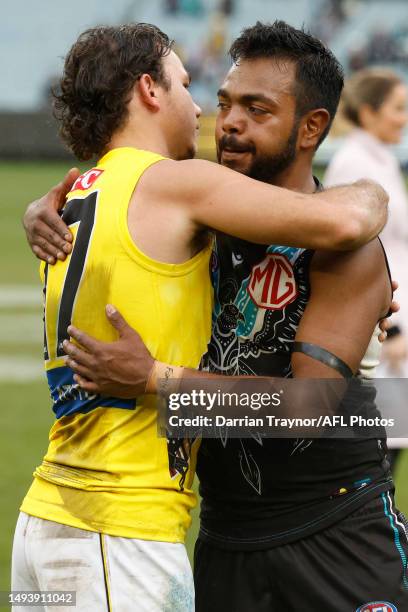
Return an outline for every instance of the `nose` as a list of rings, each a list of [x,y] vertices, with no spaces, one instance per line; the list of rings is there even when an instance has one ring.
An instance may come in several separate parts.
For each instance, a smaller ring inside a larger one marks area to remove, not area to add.
[[[242,114],[238,108],[231,107],[224,115],[222,118],[222,130],[227,134],[239,133],[242,134],[245,129],[245,120]]]
[[[195,102],[194,104],[195,108],[195,112],[197,119],[201,116],[202,112],[202,110],[200,106],[198,106]]]

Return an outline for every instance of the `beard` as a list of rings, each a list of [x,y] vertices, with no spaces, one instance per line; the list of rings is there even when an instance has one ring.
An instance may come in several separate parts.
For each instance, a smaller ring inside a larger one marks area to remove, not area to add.
[[[252,154],[252,163],[246,168],[240,169],[231,164],[231,168],[252,178],[260,181],[273,184],[278,176],[284,171],[291,166],[296,157],[297,152],[296,148],[298,133],[299,121],[296,121],[287,140],[279,151],[272,154],[257,154],[255,145],[251,144],[245,145],[239,142],[235,135],[225,135],[219,140],[217,148],[217,159],[220,164],[222,151],[226,148],[235,151],[242,152],[244,151]],[[222,164],[227,166],[229,164]]]

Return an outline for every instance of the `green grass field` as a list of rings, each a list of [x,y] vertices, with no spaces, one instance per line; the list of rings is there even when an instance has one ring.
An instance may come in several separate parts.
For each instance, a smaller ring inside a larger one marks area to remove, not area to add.
[[[9,589],[11,546],[19,505],[31,481],[34,468],[41,461],[47,445],[49,428],[53,420],[47,386],[42,371],[42,295],[38,272],[38,261],[32,255],[26,243],[21,218],[28,202],[47,191],[50,186],[59,181],[68,168],[68,164],[39,162],[27,163],[1,162],[0,167],[0,183],[2,187],[0,241],[2,245],[0,275],[0,390],[3,408],[0,412],[0,463],[2,467],[0,481],[0,591]],[[198,511],[195,511],[188,539],[188,549],[192,552],[198,525]]]
[[[0,163],[1,207],[0,243],[2,247],[2,264],[0,271],[0,387],[3,408],[0,413],[0,461],[1,465],[0,492],[1,505],[0,510],[0,591],[9,589],[9,573],[12,538],[19,505],[30,483],[33,470],[41,460],[47,444],[47,436],[52,417],[47,387],[41,376],[42,338],[41,291],[38,274],[38,262],[31,254],[26,243],[20,220],[28,202],[45,192],[53,184],[59,181],[69,167],[64,163],[13,163]],[[400,464],[397,480],[397,500],[401,509],[408,514],[408,454],[405,453]],[[188,541],[188,547],[191,554],[198,525],[196,510]]]

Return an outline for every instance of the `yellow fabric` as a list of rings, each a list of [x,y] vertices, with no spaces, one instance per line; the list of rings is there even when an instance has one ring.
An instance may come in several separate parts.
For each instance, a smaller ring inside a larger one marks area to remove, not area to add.
[[[34,473],[35,479],[21,507],[26,513],[72,526],[118,536],[174,542],[182,542],[190,522],[189,511],[195,504],[195,496],[191,490],[198,442],[193,445],[183,491],[180,491],[180,473],[170,474],[167,441],[157,435],[156,397],[147,395],[135,402],[111,398],[87,397],[75,385],[64,358],[57,355],[57,318],[62,316],[61,298],[64,281],[72,283],[72,269],[67,268],[80,247],[78,236],[82,221],[71,226],[75,236],[73,255],[46,270],[46,303],[45,314],[48,355],[45,364],[57,418],[50,433],[48,450],[43,462]],[[76,189],[69,194],[67,206],[87,206],[97,192],[95,220],[89,240],[82,276],[73,302],[72,323],[100,340],[113,341],[117,334],[107,321],[104,308],[107,303],[113,303],[140,334],[155,358],[172,364],[197,367],[210,337],[211,304],[212,292],[209,275],[210,246],[185,263],[171,264],[157,262],[142,253],[133,243],[127,225],[128,204],[139,178],[148,167],[162,159],[156,154],[130,148],[112,150],[100,160],[96,170],[103,170],[88,189]]]

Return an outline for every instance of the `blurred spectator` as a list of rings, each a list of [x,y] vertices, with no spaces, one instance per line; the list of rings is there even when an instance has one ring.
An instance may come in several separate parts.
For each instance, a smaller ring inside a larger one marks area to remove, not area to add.
[[[219,8],[220,12],[226,16],[230,16],[234,13],[235,9],[235,0],[220,0],[220,4]]]
[[[367,40],[358,47],[350,51],[348,59],[348,66],[351,71],[358,70],[373,64],[384,63],[390,64],[395,63],[399,63],[403,65],[408,63],[408,27],[405,25],[395,30],[387,30],[383,28],[379,28],[371,32]]]
[[[352,72],[360,70],[367,66],[368,64],[367,50],[365,46],[361,46],[352,50],[349,55],[348,64],[349,68]]]
[[[342,102],[342,112],[354,128],[344,142],[329,164],[324,181],[327,186],[350,182],[363,178],[370,178],[379,182],[389,194],[389,220],[381,236],[389,260],[392,277],[400,283],[397,298],[400,303],[401,311],[393,317],[394,326],[384,346],[381,366],[378,369],[378,375],[391,378],[408,377],[408,196],[404,179],[397,159],[390,146],[401,141],[404,128],[408,121],[407,106],[407,88],[398,75],[391,71],[377,68],[371,68],[355,73],[346,84]],[[400,441],[395,439],[394,444],[399,445]]]
[[[371,38],[368,43],[366,51],[367,55],[367,60],[369,64],[373,64],[381,62],[390,63],[399,60],[399,55],[396,41],[391,32],[383,29],[378,29],[373,32]]]
[[[200,105],[204,112],[214,112],[216,101],[216,93],[230,65],[229,59],[227,55],[227,21],[224,15],[220,13],[214,13],[210,21],[207,37],[201,47],[197,47],[188,57],[186,62],[186,66],[192,78],[191,93]]]
[[[193,16],[198,16],[202,14],[203,8],[201,0],[164,0],[164,9],[166,13],[171,14],[176,14],[180,13],[189,14]]]
[[[322,40],[327,44],[329,43],[339,27],[342,25],[346,18],[345,4],[344,0],[325,0],[313,22],[312,28],[313,34]]]
[[[179,8],[179,0],[164,0],[164,9],[166,13],[170,14],[174,14],[178,12]]]
[[[189,14],[193,16],[198,16],[202,14],[203,8],[201,0],[179,0],[180,10],[185,14]]]

